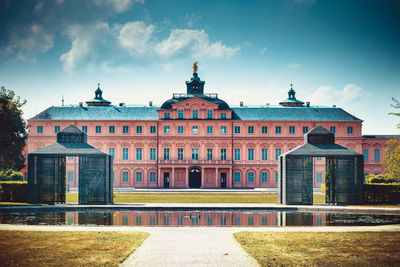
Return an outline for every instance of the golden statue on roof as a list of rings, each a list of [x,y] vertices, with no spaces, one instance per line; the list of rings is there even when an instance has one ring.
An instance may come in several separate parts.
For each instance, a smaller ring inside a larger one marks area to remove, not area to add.
[[[194,62],[193,67],[193,73],[197,73],[198,68],[197,63],[198,65],[198,62]]]

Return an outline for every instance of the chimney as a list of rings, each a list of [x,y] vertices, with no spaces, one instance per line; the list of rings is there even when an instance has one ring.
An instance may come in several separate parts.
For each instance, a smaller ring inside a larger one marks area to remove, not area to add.
[[[240,107],[243,107],[243,101],[240,101]]]
[[[125,103],[119,103],[119,105],[120,107],[125,106]]]
[[[310,107],[310,102],[308,100],[306,103],[307,108],[308,107]]]
[[[153,102],[151,101],[149,101],[149,105],[150,107],[153,106]]]
[[[82,107],[83,106],[83,102],[79,102],[79,106]]]
[[[266,103],[266,106],[270,106],[270,103]]]
[[[335,108],[336,108],[336,105],[331,106]]]

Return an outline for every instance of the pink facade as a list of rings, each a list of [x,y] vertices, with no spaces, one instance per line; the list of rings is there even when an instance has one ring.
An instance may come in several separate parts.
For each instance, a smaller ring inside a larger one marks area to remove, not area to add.
[[[201,82],[196,72],[191,82],[187,82],[188,94],[177,94],[160,107],[149,106],[144,107],[101,105],[90,104],[82,106],[51,107],[29,120],[28,153],[55,142],[56,132],[72,124],[88,133],[88,143],[103,151],[114,155],[114,187],[160,187],[183,188],[191,187],[216,188],[277,187],[278,156],[302,144],[304,133],[318,125],[335,132],[336,143],[361,153],[368,149],[370,154],[365,164],[365,173],[383,173],[381,162],[387,137],[373,138],[362,138],[362,121],[337,107],[297,106],[291,106],[284,102],[286,106],[230,107],[215,94],[196,94],[196,80]],[[77,186],[77,158],[69,158],[67,162],[67,181],[70,186]],[[315,158],[315,177],[314,186],[318,187],[323,183],[324,159]],[[379,153],[379,160],[375,160],[374,153]]]

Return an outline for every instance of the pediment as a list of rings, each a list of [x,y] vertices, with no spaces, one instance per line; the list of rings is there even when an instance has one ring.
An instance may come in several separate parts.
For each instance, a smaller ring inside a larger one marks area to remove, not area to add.
[[[188,109],[192,108],[190,107],[192,106],[199,106],[201,110],[202,109],[210,108],[213,109],[218,109],[218,104],[213,103],[209,101],[202,99],[198,97],[193,97],[183,101],[176,104],[172,104],[172,108],[175,109],[179,108],[177,107]]]

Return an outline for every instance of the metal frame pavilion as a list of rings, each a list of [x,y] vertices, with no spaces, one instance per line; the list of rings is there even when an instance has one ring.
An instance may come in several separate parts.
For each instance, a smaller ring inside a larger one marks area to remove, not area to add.
[[[113,204],[113,180],[112,176],[113,165],[111,156],[95,148],[87,143],[87,135],[75,126],[71,124],[57,134],[57,142],[43,148],[40,148],[28,155],[28,203],[46,203],[50,204],[61,203],[65,203],[66,180],[66,156],[72,156],[79,157],[79,204]]]
[[[326,157],[326,174],[325,178],[326,188],[326,203],[335,205],[360,204],[363,202],[363,182],[364,164],[363,155],[351,150],[336,144],[334,134],[330,132],[321,126],[317,126],[304,136],[305,143],[281,156],[279,160],[279,202],[282,204],[289,204],[294,205],[298,204],[305,205],[313,205],[313,157]]]

